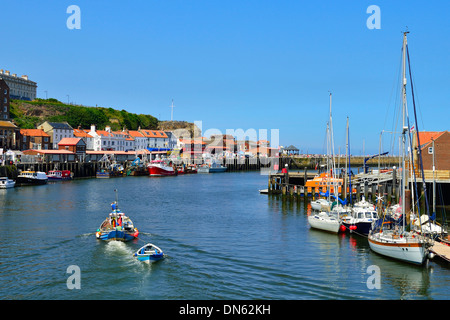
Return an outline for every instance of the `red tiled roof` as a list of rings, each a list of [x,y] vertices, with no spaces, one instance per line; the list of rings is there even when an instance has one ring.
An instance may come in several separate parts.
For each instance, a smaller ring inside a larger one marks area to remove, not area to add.
[[[96,130],[96,133],[99,135],[107,137],[107,136],[112,137],[113,137],[113,134],[107,131],[103,130]]]
[[[59,145],[76,145],[80,142],[81,138],[62,138],[58,144]]]
[[[205,145],[206,143],[200,139],[192,139],[194,140],[188,139],[180,139],[180,142],[186,144],[200,144]]]
[[[135,137],[144,137],[144,135],[138,131],[133,131],[129,130],[128,133],[130,136]]]
[[[82,129],[74,129],[74,133],[73,131],[75,137],[82,137],[89,138],[93,138],[92,136]]]
[[[36,136],[45,137],[50,137],[49,135],[42,130],[40,129],[20,129],[20,134],[24,136],[31,136],[38,137]]]
[[[421,146],[421,149],[431,142],[432,139],[435,140],[444,133],[445,133],[445,131],[439,132],[433,132],[429,131],[431,132],[419,132],[419,138]]]
[[[152,138],[168,138],[167,134],[163,131],[151,130],[142,130],[141,128],[141,132],[145,137]]]

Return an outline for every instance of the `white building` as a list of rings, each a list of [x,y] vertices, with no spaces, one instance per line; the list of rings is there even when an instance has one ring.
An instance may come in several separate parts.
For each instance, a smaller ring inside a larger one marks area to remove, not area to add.
[[[141,129],[140,131],[143,135],[143,136],[147,138],[147,147],[150,148],[169,148],[169,138],[165,132],[163,131],[155,130],[151,130]]]
[[[135,150],[141,150],[146,149],[148,144],[148,140],[141,132],[132,130],[128,130],[127,132],[129,136],[133,137],[134,138],[134,142]]]
[[[27,75],[23,75],[19,77],[15,74],[10,74],[10,71],[6,70],[0,69],[0,77],[3,78],[8,85],[10,89],[10,99],[32,100],[36,99],[37,83],[29,80]]]
[[[52,144],[52,148],[56,150],[58,149],[58,143],[64,138],[74,138],[74,133],[73,128],[66,122],[51,122],[45,121],[45,122],[37,126],[37,129],[41,129],[50,136],[50,140]]]
[[[113,134],[116,139],[117,146],[115,150],[122,151],[126,151],[135,150],[135,139],[129,135],[126,131],[112,131]]]

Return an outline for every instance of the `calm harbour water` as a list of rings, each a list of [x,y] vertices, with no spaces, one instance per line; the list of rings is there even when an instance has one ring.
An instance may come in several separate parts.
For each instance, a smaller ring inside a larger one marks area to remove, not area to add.
[[[87,179],[0,191],[0,299],[166,299],[203,299],[207,300],[230,299],[290,299],[450,299],[450,267],[434,260],[426,267],[419,267],[387,259],[370,251],[366,238],[355,235],[334,235],[310,229],[307,221],[308,201],[283,202],[280,196],[261,195],[257,190],[267,188],[267,176],[253,173],[241,173],[201,174],[159,178],[135,177],[108,179]],[[139,239],[128,243],[116,242],[105,243],[95,239],[95,231],[109,212],[111,202],[115,200],[114,188],[119,190],[119,206],[130,217],[140,232]],[[163,249],[168,258],[150,266],[139,262],[132,256],[135,251],[149,241]],[[81,273],[81,289],[68,290],[66,282],[69,276],[66,269],[72,265],[79,266]],[[367,267],[377,265],[381,271],[381,289],[369,289]]]

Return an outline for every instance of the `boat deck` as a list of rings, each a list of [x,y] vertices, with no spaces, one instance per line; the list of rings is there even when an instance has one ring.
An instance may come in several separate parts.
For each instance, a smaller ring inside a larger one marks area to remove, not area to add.
[[[448,262],[450,262],[450,246],[436,241],[432,247],[430,248],[430,252],[431,251],[440,257]]]

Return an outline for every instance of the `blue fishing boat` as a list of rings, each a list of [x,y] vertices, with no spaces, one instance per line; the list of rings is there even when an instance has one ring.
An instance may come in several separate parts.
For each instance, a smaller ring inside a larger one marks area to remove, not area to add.
[[[164,258],[164,254],[162,250],[158,247],[150,243],[149,243],[139,249],[134,255],[138,260],[149,264],[163,259]]]
[[[100,240],[109,241],[113,240],[122,241],[126,242],[138,238],[139,231],[134,226],[132,220],[121,211],[118,206],[118,202],[117,200],[111,204],[112,208],[112,211],[106,219],[102,223],[96,233],[96,238]],[[116,194],[117,197],[117,190],[115,190]]]

